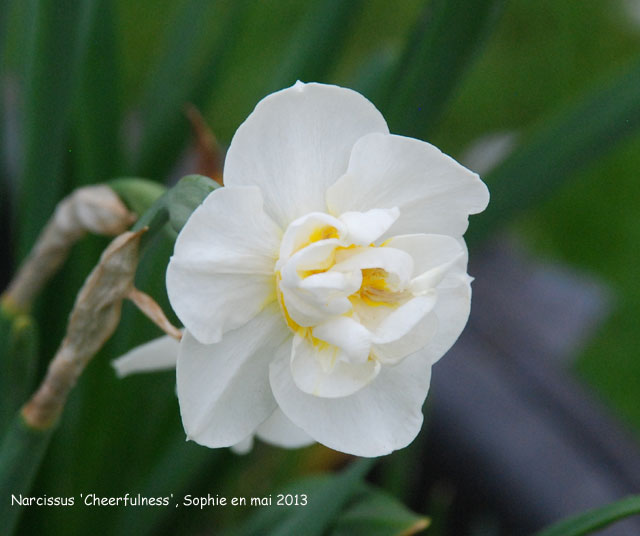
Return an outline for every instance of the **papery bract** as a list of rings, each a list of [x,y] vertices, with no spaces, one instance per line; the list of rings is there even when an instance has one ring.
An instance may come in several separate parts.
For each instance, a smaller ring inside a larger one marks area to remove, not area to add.
[[[338,450],[362,456],[379,456],[408,445],[423,424],[421,408],[428,391],[431,367],[451,347],[467,322],[471,299],[470,277],[466,274],[467,252],[463,238],[469,215],[485,209],[489,192],[477,176],[426,142],[389,134],[382,115],[360,94],[337,86],[299,83],[265,98],[239,128],[230,145],[224,169],[225,187],[212,192],[191,216],[178,237],[166,277],[170,303],[187,330],[178,349],[177,381],[182,420],[189,438],[212,448],[244,443],[255,433],[284,446],[300,446],[312,439]]]

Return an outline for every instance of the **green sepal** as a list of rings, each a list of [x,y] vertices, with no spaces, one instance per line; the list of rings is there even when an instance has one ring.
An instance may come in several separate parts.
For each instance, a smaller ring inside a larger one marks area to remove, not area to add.
[[[139,215],[143,214],[167,191],[166,187],[156,182],[147,179],[136,177],[123,177],[110,180],[107,184],[120,198],[123,202],[130,210]]]
[[[213,190],[219,187],[218,183],[208,177],[200,175],[188,175],[179,180],[177,184],[168,190],[164,187],[146,179],[136,178],[121,178],[110,181],[109,185],[130,209],[141,215],[132,229],[139,230],[148,227],[147,233],[142,237],[141,249],[145,249],[155,235],[161,231],[165,232],[172,241],[176,239],[176,234],[180,231],[192,213]]]

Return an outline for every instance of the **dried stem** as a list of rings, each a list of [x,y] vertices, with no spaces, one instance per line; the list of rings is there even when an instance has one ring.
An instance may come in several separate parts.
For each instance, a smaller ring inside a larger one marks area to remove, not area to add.
[[[48,368],[47,374],[37,391],[21,410],[23,417],[28,425],[35,429],[46,429],[54,425],[62,410],[69,392],[89,361],[114,332],[119,322],[122,302],[131,292],[138,261],[139,240],[145,230],[134,232],[126,232],[116,238],[104,251],[99,262],[88,277],[78,295],[69,319],[66,335]]]
[[[197,173],[210,177],[221,185],[223,185],[223,176],[222,172],[224,157],[223,152],[213,132],[209,127],[201,113],[195,106],[188,104],[184,110],[191,124],[192,131],[195,139],[195,147],[197,158]]]
[[[133,302],[137,306],[139,310],[168,335],[178,340],[182,339],[182,334],[181,330],[173,325],[167,318],[159,304],[149,295],[133,287],[132,287],[126,297]]]
[[[24,312],[29,310],[33,301],[48,279],[55,273],[65,260],[72,246],[88,232],[112,236],[122,233],[135,221],[135,215],[129,212],[118,196],[108,186],[96,185],[79,188],[59,203],[54,214],[41,233],[34,247],[19,269],[15,276],[2,296],[2,304],[10,310]]]

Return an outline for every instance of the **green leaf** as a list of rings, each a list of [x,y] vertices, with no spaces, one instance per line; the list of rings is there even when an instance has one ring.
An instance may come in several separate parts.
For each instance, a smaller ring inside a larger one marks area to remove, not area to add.
[[[562,521],[535,534],[535,536],[579,536],[591,533],[627,517],[640,514],[640,495],[634,495],[626,498],[606,506],[589,511]]]
[[[189,125],[184,113],[186,104],[190,103],[200,108],[205,105],[208,98],[216,89],[224,77],[225,61],[230,55],[241,23],[250,4],[247,0],[239,0],[226,7],[222,1],[200,0],[188,0],[176,18],[172,22],[161,59],[150,76],[142,98],[142,118],[144,129],[139,157],[136,167],[139,174],[157,179],[164,177],[189,139]],[[211,21],[217,21],[212,28]]]
[[[365,534],[369,536],[409,536],[420,533],[430,525],[429,518],[414,513],[392,496],[370,485],[365,484],[361,493],[347,509],[338,517],[329,535],[334,536],[349,536],[355,534]]]
[[[152,497],[158,495],[160,490],[165,490],[167,494],[171,492],[178,503],[180,497],[185,495],[189,489],[189,485],[205,472],[208,466],[212,465],[219,461],[224,453],[221,449],[214,450],[203,447],[192,442],[186,442],[181,432],[174,442],[169,444],[162,456],[153,466],[136,488],[142,496]],[[114,534],[149,534],[161,531],[159,526],[163,519],[171,516],[174,512],[163,509],[145,508],[129,508],[121,511],[116,519],[116,526],[110,532]],[[153,531],[154,527],[158,530]]]
[[[394,69],[398,62],[398,54],[394,49],[384,48],[374,52],[359,66],[352,78],[352,82],[348,85],[369,98],[375,98],[383,84],[387,81],[390,72]]]
[[[362,5],[362,0],[353,0],[346,2],[342,0],[322,0],[309,11],[300,23],[283,54],[279,67],[270,79],[266,94],[290,86],[298,80],[306,82],[323,80],[328,74],[341,50],[351,24],[360,12]]]
[[[38,335],[34,319],[30,315],[22,314],[9,316],[3,309],[0,313],[0,344],[3,350],[0,359],[0,434],[3,433],[20,407],[24,404],[31,393],[35,383],[38,360]]]
[[[65,188],[63,169],[70,115],[70,108],[74,92],[78,86],[80,67],[86,56],[90,26],[96,11],[96,0],[32,0],[34,16],[31,20],[29,51],[26,64],[24,119],[24,152],[17,209],[18,213],[19,235],[17,244],[19,257],[23,257],[34,242],[37,235],[54,209]]]
[[[640,125],[640,100],[637,95],[640,84],[640,61],[636,61],[619,75],[584,97],[569,109],[560,113],[541,125],[518,149],[485,178],[491,190],[491,201],[487,210],[482,214],[475,217],[467,236],[470,243],[482,241],[496,228],[507,223],[516,215],[546,198],[576,172],[605,154],[626,138],[635,133]]]
[[[465,2],[453,2],[449,0],[434,0],[428,3],[408,42],[406,47],[396,66],[378,92],[372,95],[373,101],[377,103],[389,123],[391,131],[414,137],[427,137],[441,116],[457,85],[468,68],[495,22],[503,4],[503,0],[472,0]]]
[[[93,19],[93,26],[90,30],[90,37],[79,90],[74,104],[73,117],[74,142],[72,148],[72,159],[75,165],[74,187],[101,182],[121,173],[122,160],[120,152],[119,136],[121,115],[120,88],[120,76],[117,51],[114,5],[110,0],[98,0],[96,7],[96,15]]]
[[[0,495],[3,499],[0,503],[0,518],[3,522],[3,531],[8,535],[13,533],[22,510],[20,506],[12,505],[12,496],[18,498],[22,495],[28,494],[50,440],[53,427],[45,430],[37,430],[28,426],[19,413],[11,424],[0,445]]]
[[[264,507],[248,520],[241,528],[234,532],[234,536],[287,536],[291,534],[302,534],[312,536],[324,534],[336,517],[359,490],[364,476],[374,463],[374,459],[361,459],[351,464],[346,470],[337,475],[305,478],[290,484],[283,489],[281,493],[298,497],[299,506],[277,506],[277,493],[272,494],[272,506]],[[302,504],[301,496],[306,496],[306,505]]]

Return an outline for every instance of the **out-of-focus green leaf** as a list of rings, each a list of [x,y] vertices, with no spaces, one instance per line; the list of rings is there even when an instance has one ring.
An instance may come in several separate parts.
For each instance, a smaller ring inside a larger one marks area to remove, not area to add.
[[[298,505],[277,506],[277,493],[272,494],[272,506],[263,508],[239,529],[233,532],[235,536],[287,536],[291,534],[303,534],[311,536],[324,534],[334,521],[336,517],[359,490],[364,476],[372,466],[373,459],[362,459],[355,462],[340,474],[336,475],[306,478],[290,484],[280,492],[298,500]],[[306,497],[306,504],[301,504],[305,501],[302,496]]]
[[[362,481],[362,477],[369,466],[370,462],[361,462],[361,467],[352,467],[339,475],[325,475],[302,478],[285,486],[277,492],[270,494],[272,505],[263,507],[233,534],[239,536],[301,534],[329,534],[333,536],[344,536],[354,534],[364,534],[374,536],[407,535],[417,534],[428,526],[430,520],[412,512],[390,495]],[[286,506],[275,504],[282,494],[282,501],[290,500],[294,505]]]
[[[144,130],[137,167],[139,174],[157,179],[163,178],[186,144],[189,133],[188,122],[185,115],[185,105],[191,103],[198,107],[204,106],[209,95],[216,89],[224,73],[224,62],[229,55],[242,20],[249,4],[248,0],[239,0],[226,6],[219,0],[188,0],[176,20],[172,22],[161,61],[157,64],[150,77],[142,99],[142,120]]]
[[[75,186],[102,182],[121,172],[121,160],[119,140],[120,120],[120,79],[115,28],[115,20],[114,7],[111,1],[102,0],[96,3],[96,16],[92,19],[93,26],[90,30],[90,37],[80,88],[76,97],[73,116],[74,138],[72,159],[75,165]]]
[[[485,238],[498,226],[506,223],[517,214],[543,200],[576,172],[603,155],[632,133],[636,132],[640,124],[640,100],[637,95],[640,84],[640,62],[636,61],[621,74],[586,96],[576,104],[542,124],[517,150],[485,178],[491,190],[491,201],[488,208],[482,215],[476,216],[467,236],[470,242],[478,242]]]
[[[398,61],[398,54],[392,49],[385,48],[374,52],[357,70],[349,86],[366,96],[373,98],[382,85],[386,80],[390,72]]]
[[[168,189],[159,183],[147,179],[136,177],[121,177],[109,181],[108,184],[118,195],[128,208],[139,216],[143,215]]]
[[[9,316],[2,307],[0,314],[0,368],[0,434],[2,434],[18,410],[26,401],[34,386],[38,360],[38,335],[34,319],[30,315],[22,314]]]
[[[97,0],[32,0],[34,8],[26,70],[24,109],[24,151],[18,197],[18,216],[19,234],[17,246],[19,257],[24,257],[64,191],[63,167],[72,98],[78,85],[80,68],[87,53],[89,30],[96,12]]]
[[[379,107],[389,123],[391,131],[415,137],[426,137],[439,119],[456,86],[495,23],[504,0],[470,0],[466,2],[453,2],[449,0],[434,0],[429,2],[420,20],[417,24],[398,63],[378,92],[372,95],[372,99]]]
[[[203,447],[192,442],[186,442],[181,434],[166,449],[162,458],[156,462],[149,474],[145,475],[141,483],[136,486],[142,496],[152,497],[171,492],[175,501],[179,504],[183,495],[189,490],[188,485],[204,472],[207,466],[212,465],[219,461],[224,453],[221,449],[214,450]],[[161,525],[164,518],[170,517],[174,512],[163,508],[159,511],[153,508],[130,508],[120,512],[116,520],[117,524],[111,532],[115,534],[148,534],[161,532]]]
[[[369,485],[363,485],[363,492],[355,498],[353,502],[336,520],[330,533],[331,536],[348,536],[356,534],[365,534],[369,536],[411,536],[425,530],[430,524],[429,518],[414,513],[392,496]]]
[[[10,535],[14,532],[17,522],[22,511],[22,507],[12,504],[12,495],[19,499],[23,495],[28,494],[50,439],[53,427],[45,430],[37,430],[30,427],[26,424],[21,414],[17,414],[1,441],[0,448],[0,496],[4,498],[0,503],[0,519],[2,519],[4,534]]]
[[[595,509],[571,518],[562,521],[535,534],[535,536],[580,536],[592,533],[597,530],[630,516],[640,514],[640,495],[635,495],[603,507]]]
[[[289,43],[287,50],[283,53],[280,66],[269,80],[269,85],[265,88],[267,93],[289,86],[299,80],[306,82],[315,81],[322,81],[330,70],[347,36],[350,25],[359,13],[362,5],[362,0],[353,0],[346,2],[342,0],[322,0],[310,10],[300,23]]]

